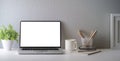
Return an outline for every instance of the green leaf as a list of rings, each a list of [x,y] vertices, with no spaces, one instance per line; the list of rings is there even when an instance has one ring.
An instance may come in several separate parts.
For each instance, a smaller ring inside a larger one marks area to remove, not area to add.
[[[18,34],[13,28],[11,24],[9,24],[8,27],[5,27],[3,24],[0,28],[0,40],[3,40],[1,39],[6,40],[14,40],[18,41],[17,38],[18,38]]]

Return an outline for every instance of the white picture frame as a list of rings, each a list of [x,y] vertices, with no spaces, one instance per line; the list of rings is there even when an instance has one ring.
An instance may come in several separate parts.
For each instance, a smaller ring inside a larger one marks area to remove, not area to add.
[[[110,14],[110,48],[116,47],[118,43],[119,39],[118,41],[119,37],[118,39],[119,36],[118,31],[119,30],[118,27],[118,23],[120,20],[116,20],[116,17],[120,17],[120,14]]]

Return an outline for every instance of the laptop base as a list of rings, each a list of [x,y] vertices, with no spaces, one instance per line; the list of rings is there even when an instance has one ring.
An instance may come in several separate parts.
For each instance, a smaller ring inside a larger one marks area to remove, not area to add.
[[[57,50],[18,50],[18,53],[21,55],[33,55],[46,54],[64,54],[64,51],[61,49]]]

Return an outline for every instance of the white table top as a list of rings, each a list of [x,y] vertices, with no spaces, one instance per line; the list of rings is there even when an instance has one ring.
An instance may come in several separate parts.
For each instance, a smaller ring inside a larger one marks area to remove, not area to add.
[[[0,49],[0,61],[120,61],[120,50],[110,50],[112,49],[108,50],[110,49],[104,50],[101,52],[96,54],[90,55],[83,55],[79,53],[67,53],[59,55],[19,55],[17,51],[15,50],[9,51],[5,51],[2,49]]]

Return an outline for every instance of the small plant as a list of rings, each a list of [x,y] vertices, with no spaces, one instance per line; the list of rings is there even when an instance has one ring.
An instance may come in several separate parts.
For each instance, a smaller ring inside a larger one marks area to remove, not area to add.
[[[8,27],[5,27],[3,24],[0,28],[0,40],[10,40],[14,41],[14,40],[18,41],[17,38],[18,38],[18,34],[13,28],[11,24],[9,24]]]

